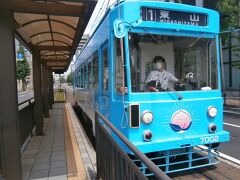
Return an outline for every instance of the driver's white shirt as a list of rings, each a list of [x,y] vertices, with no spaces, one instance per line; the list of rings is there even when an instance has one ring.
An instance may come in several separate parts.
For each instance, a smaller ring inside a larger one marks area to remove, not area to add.
[[[146,83],[153,81],[156,81],[156,84],[160,83],[161,84],[161,88],[165,90],[169,87],[169,82],[174,83],[176,83],[178,80],[175,76],[168,72],[164,70],[161,72],[157,70],[153,70],[155,71],[151,71],[148,75],[145,82]]]

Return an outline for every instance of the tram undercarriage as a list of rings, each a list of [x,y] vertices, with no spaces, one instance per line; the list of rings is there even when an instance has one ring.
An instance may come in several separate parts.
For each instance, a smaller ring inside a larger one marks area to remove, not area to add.
[[[160,169],[166,173],[173,173],[181,171],[204,167],[208,166],[215,165],[219,162],[217,149],[219,144],[210,144],[207,148],[205,145],[205,148],[197,146],[193,147],[188,147],[180,149],[170,150],[157,152],[149,153],[146,154]],[[146,176],[151,176],[153,175],[139,159],[132,155],[130,155],[130,156],[135,163],[144,174]]]

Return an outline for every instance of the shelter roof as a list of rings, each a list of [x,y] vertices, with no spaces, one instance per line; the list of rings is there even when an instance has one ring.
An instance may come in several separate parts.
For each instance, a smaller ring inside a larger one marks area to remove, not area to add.
[[[85,29],[96,4],[96,1],[90,0],[9,0],[4,2],[0,2],[0,4],[10,9],[14,11],[15,27],[17,36],[31,49],[35,47],[39,49],[42,62],[46,62],[48,67],[56,72],[68,70],[67,69],[83,35]]]

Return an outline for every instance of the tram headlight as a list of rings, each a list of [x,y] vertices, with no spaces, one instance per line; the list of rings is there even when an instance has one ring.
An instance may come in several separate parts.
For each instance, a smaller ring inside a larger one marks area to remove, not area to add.
[[[145,130],[143,133],[143,135],[144,141],[148,142],[151,141],[152,137],[152,132],[149,130]]]
[[[212,133],[216,132],[217,128],[217,127],[214,123],[210,123],[208,127],[209,132]]]
[[[154,118],[154,117],[151,111],[144,111],[142,114],[141,118],[144,123],[148,124],[152,122]]]
[[[208,109],[208,115],[213,118],[214,117],[217,115],[217,109],[213,106],[209,106]]]

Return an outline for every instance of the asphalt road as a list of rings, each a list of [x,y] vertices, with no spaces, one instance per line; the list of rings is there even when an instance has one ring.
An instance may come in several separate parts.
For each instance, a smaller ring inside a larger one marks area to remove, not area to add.
[[[220,152],[232,157],[233,157],[240,160],[240,152],[239,154],[240,148],[240,114],[236,114],[224,113],[224,128],[225,130],[230,132],[230,138],[231,138],[230,142],[224,143],[222,143],[219,150]]]

